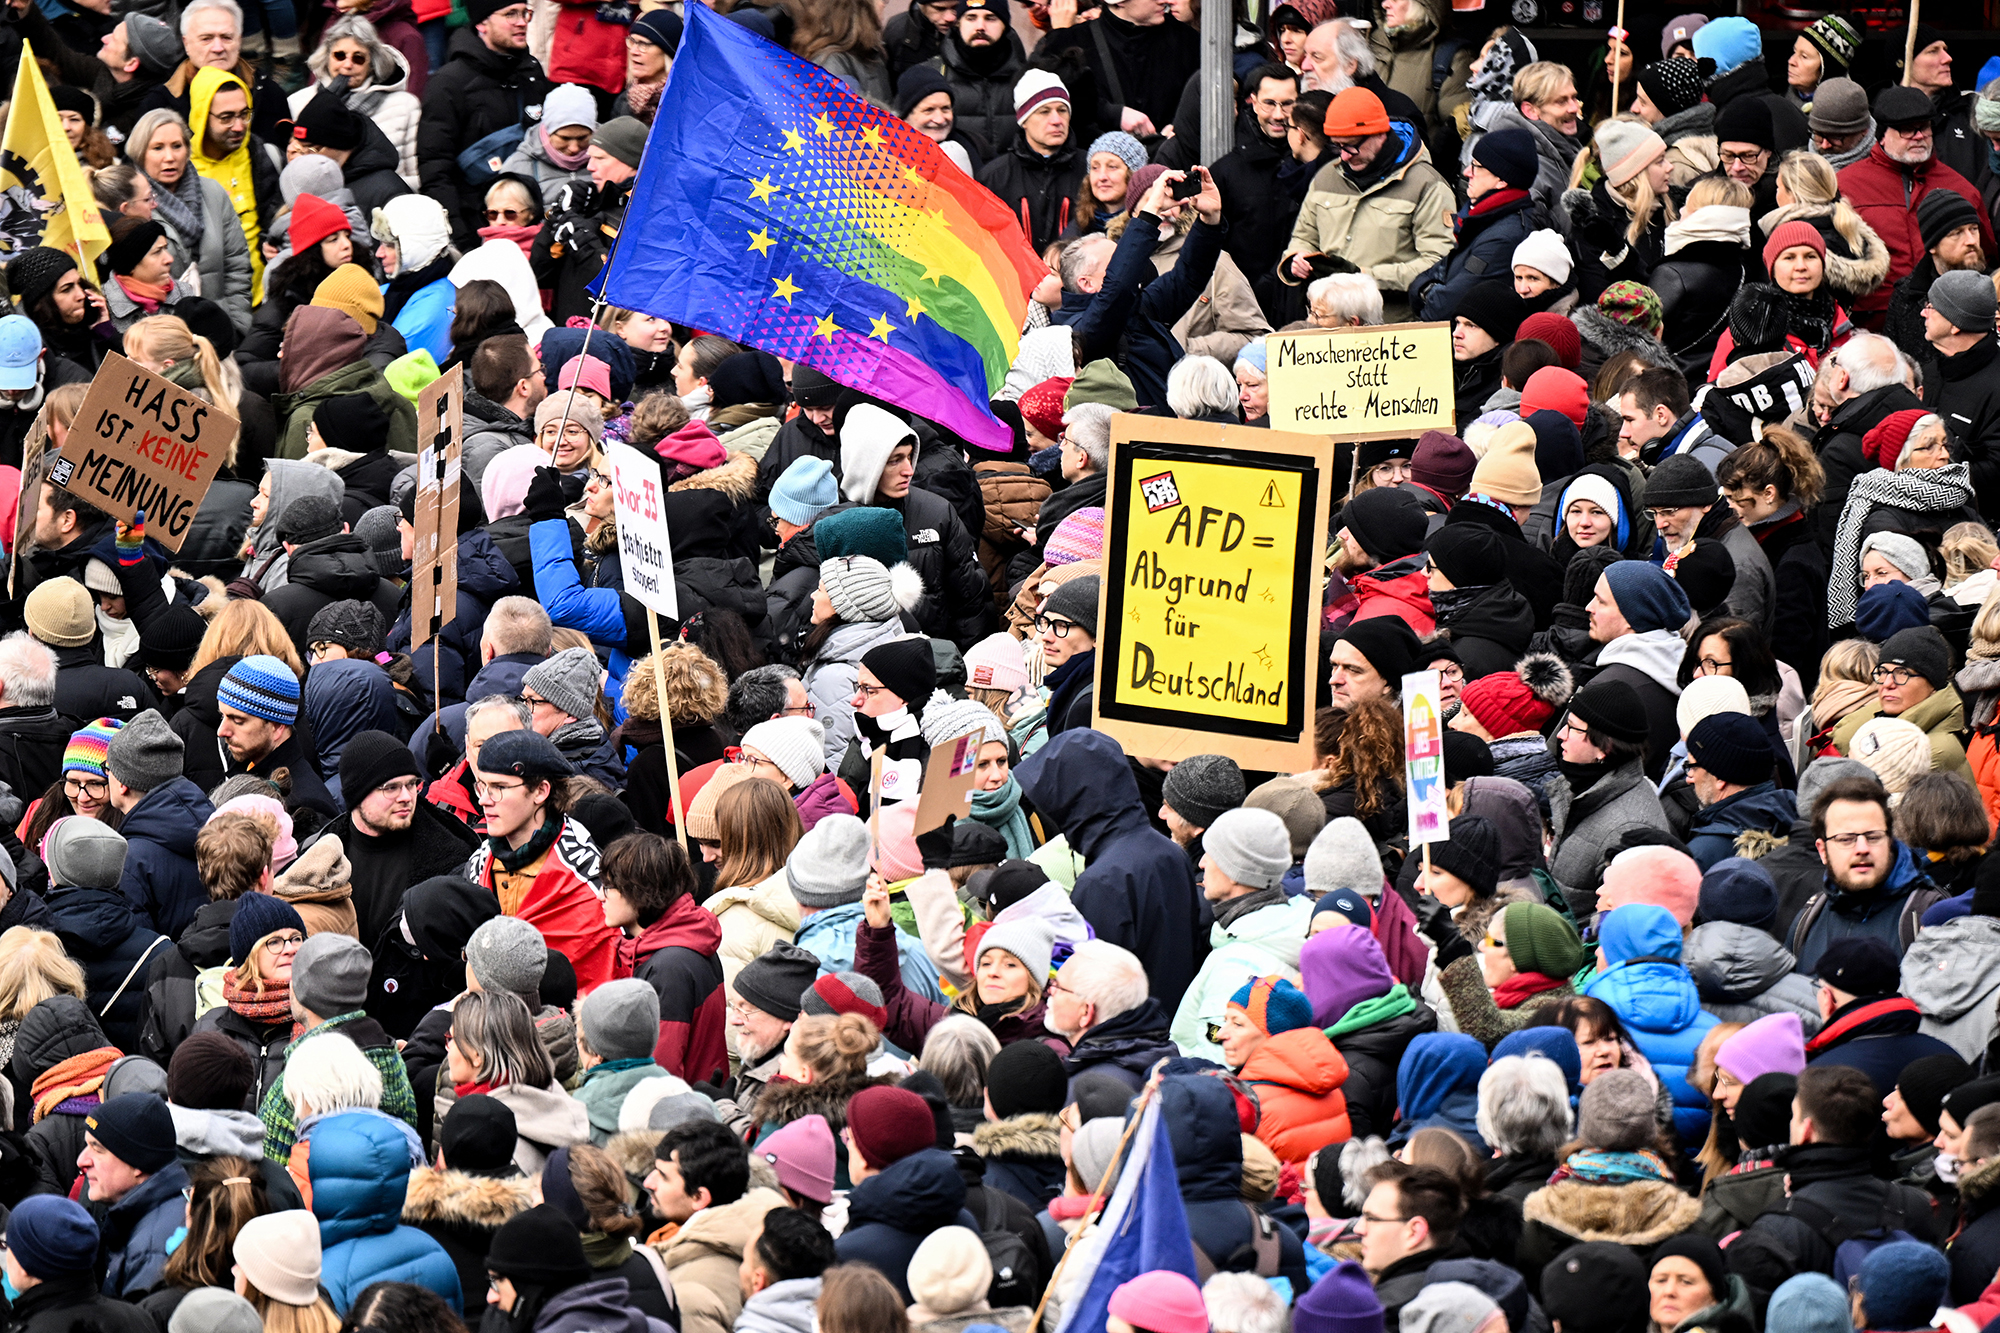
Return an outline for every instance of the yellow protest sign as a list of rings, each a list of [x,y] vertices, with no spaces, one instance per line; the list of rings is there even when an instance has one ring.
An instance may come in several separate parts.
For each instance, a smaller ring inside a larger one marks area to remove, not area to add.
[[[1132,754],[1175,760],[1202,753],[1228,754],[1246,768],[1295,771],[1312,766],[1311,711],[1318,680],[1318,607],[1332,471],[1332,444],[1327,438],[1120,414],[1113,418],[1093,725],[1119,739]]]
[[[1343,441],[1416,437],[1431,429],[1455,432],[1454,362],[1447,322],[1315,330],[1269,335],[1266,347],[1270,426],[1274,429],[1329,435]]]

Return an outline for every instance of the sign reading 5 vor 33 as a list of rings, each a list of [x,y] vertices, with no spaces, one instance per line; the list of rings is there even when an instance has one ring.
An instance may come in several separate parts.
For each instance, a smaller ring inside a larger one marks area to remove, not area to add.
[[[1274,429],[1331,435],[1338,440],[1415,437],[1430,429],[1455,430],[1454,372],[1449,325],[1441,322],[1320,330],[1268,336],[1269,425]]]
[[[1220,752],[1251,768],[1297,771],[1312,766],[1310,718],[1318,671],[1317,629],[1332,447],[1326,438],[1124,415],[1113,418],[1093,725],[1118,738],[1130,752],[1164,760]]]

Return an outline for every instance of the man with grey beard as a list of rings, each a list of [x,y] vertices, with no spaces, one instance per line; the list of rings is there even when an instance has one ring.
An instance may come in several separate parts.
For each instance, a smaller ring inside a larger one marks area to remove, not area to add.
[[[1981,218],[1973,204],[1953,189],[1935,189],[1923,197],[1915,210],[1917,229],[1925,252],[1910,272],[1894,285],[1884,332],[1923,368],[1928,383],[1937,354],[1925,334],[1924,307],[1932,286],[1943,274],[1960,271],[1984,274],[1989,266],[1989,255],[1982,237]]]
[[[1414,101],[1388,86],[1377,73],[1375,55],[1369,42],[1367,25],[1351,19],[1334,19],[1320,24],[1308,35],[1302,59],[1303,90],[1336,93],[1356,85],[1376,93],[1391,117],[1408,121],[1428,135],[1433,128]]]

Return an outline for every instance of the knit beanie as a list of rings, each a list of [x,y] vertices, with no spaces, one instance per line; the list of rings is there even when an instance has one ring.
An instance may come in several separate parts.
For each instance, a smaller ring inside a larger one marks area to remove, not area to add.
[[[308,645],[325,641],[347,649],[351,657],[373,659],[383,651],[386,628],[378,610],[370,603],[354,599],[346,599],[327,604],[314,614],[308,626],[306,640]]]
[[[1699,919],[1704,922],[1727,922],[1762,930],[1775,923],[1779,904],[1776,885],[1769,873],[1755,861],[1733,856],[1718,860],[1703,873],[1697,909]]]
[[[310,936],[295,956],[291,982],[292,997],[303,1007],[324,1019],[364,1008],[373,963],[368,950],[352,937],[331,931]]]
[[[484,1266],[491,1272],[523,1285],[565,1290],[591,1280],[593,1273],[584,1251],[579,1230],[557,1209],[544,1203],[517,1214],[498,1228],[489,1244]]]
[[[274,895],[251,891],[240,896],[229,924],[229,940],[231,961],[239,965],[249,960],[250,953],[263,938],[282,930],[295,930],[302,936],[307,935],[307,928],[300,914],[292,904]]]
[[[177,1304],[167,1324],[167,1333],[263,1333],[263,1321],[249,1301],[232,1290],[213,1287],[191,1289]],[[127,22],[144,16],[133,14],[128,16]]]
[[[1063,376],[1042,380],[1022,394],[1017,404],[1024,421],[1047,439],[1053,441],[1060,437],[1063,425],[1064,399],[1074,381],[1073,377]]]
[[[142,666],[175,671],[184,674],[191,665],[206,631],[207,622],[191,607],[177,601],[151,624],[141,628],[138,660]]]
[[[759,1142],[752,1151],[771,1166],[779,1182],[784,1188],[824,1206],[831,1201],[835,1186],[835,1141],[829,1125],[823,1115],[809,1114],[792,1121]]]
[[[1467,682],[1461,689],[1460,704],[1496,739],[1528,731],[1539,731],[1557,709],[1569,702],[1574,686],[1568,666],[1553,653],[1530,653],[1520,660],[1513,671],[1496,673]]]
[[[1827,248],[1824,238],[1815,225],[1801,220],[1792,220],[1781,224],[1772,231],[1763,248],[1762,254],[1767,270],[1785,250],[1795,247],[1811,248],[1824,260]]]
[[[870,672],[913,712],[927,701],[936,685],[936,668],[930,640],[919,635],[885,643],[869,650],[861,659],[860,665]]]
[[[1102,507],[1090,506],[1076,510],[1063,519],[1050,536],[1045,552],[1045,564],[1053,568],[1081,561],[1099,561],[1103,552],[1106,512]]]
[[[1599,678],[1577,693],[1570,703],[1570,713],[1590,729],[1632,744],[1643,744],[1651,733],[1645,708],[1636,691],[1622,680]]]
[[[1882,644],[1880,664],[1904,666],[1921,676],[1936,689],[1943,689],[1950,680],[1951,651],[1940,632],[1932,626],[1927,625],[1900,631]]]
[[[1896,949],[1880,938],[1869,936],[1849,936],[1834,941],[1826,947],[1812,970],[1817,979],[1851,996],[1862,997],[1895,995],[1900,984],[1900,963]],[[1955,1104],[1948,1099],[1945,1106],[1959,1119]]]
[[[1663,302],[1656,291],[1633,280],[1620,280],[1609,285],[1598,298],[1597,307],[1600,312],[1615,321],[1648,333],[1657,338],[1661,336],[1665,327]]]
[[[1743,65],[1762,56],[1762,39],[1760,31],[1750,19],[1735,16],[1712,19],[1692,33],[1692,43],[1697,59],[1714,60],[1716,68],[1714,77],[1718,78]]]
[[[1422,1287],[1402,1309],[1400,1320],[1400,1333],[1475,1333],[1500,1311],[1498,1304],[1477,1288],[1464,1282],[1436,1281]]]
[[[1513,341],[1521,324],[1529,314],[1527,305],[1509,283],[1496,280],[1475,283],[1462,295],[1454,312],[1454,319],[1463,319],[1486,332],[1495,342],[1504,345]]]
[[[1027,688],[1029,684],[1021,641],[1003,631],[988,636],[966,650],[963,657],[967,688],[988,689],[1015,694]]]
[[[636,977],[602,983],[581,1002],[576,1015],[584,1038],[597,1055],[606,1061],[650,1058],[661,1037],[661,998],[651,983]]]
[[[1906,1065],[1899,1076],[1896,1085],[1906,1108],[1928,1135],[1934,1137],[1938,1131],[1945,1097],[1954,1089],[1970,1081],[1973,1075],[1972,1067],[1954,1052],[1922,1057]]]
[[[901,515],[894,510],[873,506],[858,506],[827,515],[813,525],[813,542],[823,563],[845,556],[865,556],[880,563],[886,569],[892,569],[908,560],[908,543]]]
[[[114,829],[96,819],[73,815],[57,818],[45,833],[37,850],[47,868],[50,888],[117,888],[123,873],[126,854],[126,839]]]
[[[1130,379],[1107,357],[1086,364],[1071,383],[1064,396],[1065,421],[1069,411],[1085,404],[1098,404],[1110,407],[1117,411],[1133,411],[1137,406],[1136,392]]]
[[[1099,153],[1108,152],[1118,157],[1127,165],[1129,172],[1135,174],[1148,165],[1149,157],[1143,145],[1129,133],[1114,130],[1100,134],[1089,145],[1085,155],[1086,164]]]
[[[1058,1115],[1068,1101],[1068,1076],[1061,1056],[1043,1042],[1023,1041],[1005,1046],[990,1062],[987,1077],[988,1095],[996,1118],[1003,1120],[1023,1114]]]
[[[1652,1083],[1636,1070],[1620,1068],[1601,1074],[1585,1088],[1579,1107],[1578,1138],[1590,1148],[1608,1151],[1631,1151],[1651,1145],[1658,1133],[1657,1100]]]
[[[162,1099],[151,1093],[131,1093],[102,1102],[84,1118],[85,1131],[114,1156],[142,1174],[151,1175],[163,1171],[176,1160],[177,1140],[171,1113]]]
[[[838,813],[821,818],[796,844],[787,859],[785,873],[790,892],[801,906],[818,910],[859,902],[868,879],[870,842],[867,826],[853,815]]]
[[[1044,607],[1044,615],[1063,617],[1093,636],[1098,625],[1101,590],[1101,576],[1094,574],[1073,578],[1059,586],[1048,598]]]
[[[1669,57],[1643,67],[1637,75],[1638,82],[1658,110],[1669,117],[1691,108],[1702,100],[1703,82],[1697,61],[1683,57]]]
[[[1606,868],[1600,890],[1598,907],[1601,914],[1626,904],[1648,904],[1667,910],[1683,930],[1691,923],[1698,908],[1702,873],[1697,861],[1677,847],[1654,843],[1627,847],[1613,856]]]
[[[20,311],[28,311],[38,302],[49,295],[66,275],[78,267],[75,257],[55,247],[36,245],[20,251],[6,264],[6,278],[9,289],[18,300]]]
[[[769,502],[773,515],[796,526],[809,528],[819,516],[839,501],[838,485],[833,476],[832,465],[825,459],[803,454],[791,463],[772,486]]]
[[[1818,50],[1822,58],[1821,80],[1844,75],[1852,65],[1862,43],[1862,35],[1850,19],[1840,13],[1827,13],[1809,25],[1801,35]]]
[[[97,632],[93,597],[82,583],[68,575],[44,580],[28,593],[23,606],[23,619],[30,635],[51,648],[70,648],[88,645]]]
[[[118,718],[100,718],[72,734],[64,750],[60,773],[65,776],[71,773],[78,773],[101,779],[106,776],[105,761],[111,740],[124,725]]]
[[[1582,348],[1580,335],[1575,324],[1566,316],[1543,311],[1530,314],[1521,322],[1517,337],[1524,340],[1531,339],[1541,341],[1557,353],[1560,366],[1572,371],[1580,371]]]
[[[977,1313],[990,1308],[984,1299],[994,1279],[993,1263],[979,1234],[968,1227],[952,1225],[935,1228],[919,1242],[906,1267],[907,1282],[914,1304],[961,1333],[969,1333],[990,1321]]]
[[[1239,806],[1219,814],[1202,835],[1205,853],[1227,877],[1239,885],[1252,890],[1276,887],[1292,866],[1290,834],[1281,818],[1270,811]]]
[[[1724,1041],[1718,1049],[1715,1058],[1716,1065],[1745,1086],[1766,1073],[1800,1074],[1807,1063],[1801,1019],[1795,1012],[1764,1015]]]
[[[1929,609],[1925,596],[1909,583],[1889,580],[1864,590],[1857,600],[1855,610],[1855,626],[1858,636],[1872,643],[1883,643],[1905,630],[1929,627]]]
[[[285,662],[269,655],[257,654],[241,658],[226,674],[218,689],[218,705],[289,727],[296,722],[301,693],[299,679]]]
[[[181,776],[183,771],[184,743],[171,729],[157,709],[146,709],[120,728],[107,742],[104,765],[108,773],[133,791],[150,792]]]
[[[166,1073],[168,1098],[172,1106],[190,1110],[239,1110],[256,1085],[256,1072],[246,1052],[227,1034],[216,1030],[194,1032],[172,1053]]]
[[[1289,776],[1280,776],[1267,781],[1246,796],[1244,803],[1247,807],[1272,811],[1283,821],[1290,839],[1290,853],[1294,865],[1302,861],[1314,839],[1327,822],[1325,805],[1316,791],[1303,780]],[[1484,743],[1463,733],[1448,731],[1445,736],[1447,773],[1455,781],[1458,775],[1450,753],[1454,738],[1484,748]]]
[[[571,718],[588,719],[595,717],[595,708],[601,689],[603,670],[593,650],[581,646],[562,650],[530,667],[522,678],[523,690],[532,690],[541,698]]]
[[[631,116],[621,116],[598,125],[592,135],[591,146],[598,148],[628,167],[638,168],[642,160],[650,127],[646,123]]]
[[[1603,574],[1621,614],[1634,631],[1641,634],[1657,630],[1681,631],[1693,614],[1686,595],[1672,576],[1648,561],[1626,560],[1609,566]],[[1649,506],[1656,503],[1649,487],[1647,498]]]
[[[1970,270],[1954,270],[1938,276],[1929,289],[1928,299],[1931,306],[1961,332],[1987,334],[1995,328],[1996,298],[1992,277]]]
[[[1486,496],[1507,505],[1526,508],[1538,504],[1542,494],[1541,476],[1535,461],[1537,439],[1533,427],[1518,421],[1500,428],[1493,436],[1472,474],[1468,493]]]
[[[1528,267],[1544,274],[1559,285],[1567,282],[1573,269],[1574,260],[1560,233],[1547,228],[1533,230],[1516,247],[1511,258],[1511,267]]]
[[[902,610],[914,608],[924,595],[922,576],[908,563],[898,563],[891,569],[869,556],[843,556],[823,559],[819,567],[821,583],[836,614],[847,624],[893,621]],[[815,535],[826,524],[830,519],[815,525]]]
[[[1852,1304],[1849,1292],[1825,1274],[1807,1272],[1789,1277],[1777,1287],[1770,1300],[1764,1327],[1767,1333],[1852,1333]]]
[[[1503,128],[1490,131],[1479,138],[1471,148],[1471,160],[1498,177],[1509,189],[1526,190],[1534,185],[1539,168],[1540,158],[1533,132],[1525,128]]]
[[[1949,1291],[1951,1263],[1939,1248],[1910,1239],[1879,1245],[1863,1259],[1854,1286],[1859,1295],[1867,1329],[1880,1331],[1927,1330]]]
[[[1487,819],[1476,815],[1462,815],[1450,820],[1447,841],[1430,844],[1430,861],[1433,866],[1455,876],[1466,883],[1477,898],[1490,898],[1496,893],[1500,850],[1498,835]]]
[[[1412,456],[1412,479],[1438,492],[1450,500],[1455,500],[1465,493],[1478,460],[1469,447],[1458,437],[1440,430],[1430,430],[1421,435]]]
[[[317,307],[332,309],[346,314],[355,321],[365,335],[372,337],[386,308],[382,290],[368,275],[366,270],[355,264],[347,263],[337,267],[315,287],[310,304]],[[345,213],[341,213],[342,225],[346,225]]]
[[[231,1250],[235,1263],[251,1287],[279,1304],[295,1307],[311,1307],[318,1301],[322,1254],[318,1219],[309,1210],[293,1209],[260,1215],[245,1222],[236,1233]]]
[[[742,735],[740,744],[747,749],[755,749],[783,770],[794,789],[807,786],[825,771],[824,744],[824,729],[814,718],[782,717],[767,720],[753,726]]]
[[[537,407],[534,416],[534,432],[537,440],[548,423],[565,421],[581,426],[594,441],[601,441],[603,433],[603,415],[596,404],[572,392],[563,392],[550,385],[548,394]],[[525,456],[520,456],[524,462],[533,463],[536,467],[548,465],[549,456],[536,445],[536,452],[542,456],[538,464]]]
[[[1384,874],[1380,853],[1365,826],[1351,816],[1332,819],[1315,838],[1305,857],[1305,874],[1308,893],[1322,896],[1341,889],[1351,889],[1359,892],[1367,899],[1375,899],[1382,889]]]
[[[1576,372],[1557,366],[1548,366],[1535,371],[1521,390],[1520,413],[1524,420],[1540,410],[1552,410],[1560,413],[1580,429],[1587,419],[1590,409],[1589,387]]]
[[[1932,757],[1929,740],[1922,728],[1900,717],[1875,716],[1862,723],[1850,740],[1849,756],[1867,765],[1878,777],[1894,806],[1915,779],[1932,770]]]
[[[1015,84],[1013,94],[1017,123],[1025,121],[1035,108],[1045,102],[1054,101],[1069,106],[1071,100],[1068,89],[1062,79],[1051,71],[1031,68],[1022,74]]]
[[[1918,409],[1906,409],[1888,414],[1863,434],[1863,452],[1872,461],[1887,470],[1894,471],[1902,459],[1919,423],[1934,418],[1934,414]],[[1884,548],[1885,543],[1880,538],[1892,538],[1900,551],[1914,548],[1917,556],[1906,565],[1900,559],[1895,563],[1914,579],[1929,572],[1928,562],[1922,558],[1922,548],[1902,533],[1872,533],[1868,539],[1875,544],[1863,550]]]
[[[1843,76],[1822,80],[1816,87],[1808,120],[1809,129],[1814,134],[1837,138],[1861,133],[1869,129],[1871,118],[1867,94],[1857,82]],[[1951,191],[1933,191],[1932,194],[1949,194]]]
[[[350,812],[359,807],[368,796],[390,782],[400,779],[421,778],[422,773],[407,745],[386,732],[371,730],[358,733],[350,739],[342,751],[338,767],[342,795]]]
[[[1504,567],[1505,548],[1499,535],[1486,527],[1474,524],[1445,524],[1427,537],[1423,548],[1431,567],[1443,574],[1455,588],[1473,588],[1484,587],[1494,582]]]
[[[1398,616],[1386,615],[1352,622],[1336,641],[1349,644],[1366,659],[1384,679],[1392,691],[1400,689],[1402,677],[1419,669],[1425,659],[1423,646],[1407,622]]]
[[[301,545],[341,534],[344,520],[339,502],[325,494],[310,494],[291,501],[277,517],[275,534],[284,544]]]
[[[1234,760],[1222,755],[1197,755],[1181,761],[1166,774],[1162,789],[1162,801],[1176,811],[1184,821],[1197,828],[1208,828],[1225,812],[1242,805],[1246,795],[1246,784],[1241,770]]]
[[[1601,123],[1595,131],[1594,144],[1604,165],[1606,182],[1612,187],[1620,187],[1635,179],[1665,155],[1667,145],[1658,133],[1647,126],[1624,120],[1612,119]]]
[[[1588,957],[1573,926],[1552,908],[1540,903],[1515,902],[1504,907],[1502,917],[1506,932],[1508,952],[1518,971],[1565,980],[1583,967]]]
[[[1252,1025],[1268,1036],[1310,1026],[1313,1022],[1312,1006],[1308,997],[1288,980],[1275,974],[1249,979],[1229,999],[1228,1006],[1243,1012]]]
[[[1927,251],[1936,248],[1952,233],[1966,226],[1977,226],[1980,216],[1971,201],[1952,189],[1936,189],[1927,192],[1917,205],[1917,219],[1921,238]]]
[[[930,1108],[921,1096],[900,1086],[870,1086],[850,1097],[847,1108],[849,1138],[869,1168],[879,1171],[916,1153],[936,1146],[938,1129]]]
[[[1211,1324],[1201,1290],[1191,1279],[1180,1272],[1157,1270],[1143,1273],[1115,1288],[1108,1303],[1107,1313],[1150,1333],[1208,1333]]]
[[[795,1022],[802,1012],[802,997],[817,978],[820,964],[816,956],[788,942],[780,941],[742,967],[738,973],[733,987],[738,997],[762,1011],[786,1023]]]
[[[1775,149],[1776,141],[1772,115],[1769,106],[1759,97],[1735,97],[1719,110],[1716,119],[1715,132],[1718,143],[1746,143],[1770,151]]]
[[[1648,1269],[1629,1247],[1612,1242],[1599,1241],[1573,1245],[1543,1267],[1541,1274],[1541,1302],[1552,1320],[1558,1320],[1566,1328],[1587,1329],[1597,1327],[1600,1320],[1610,1328],[1638,1328],[1646,1325],[1649,1305]]]
[[[15,1205],[7,1221],[6,1247],[27,1275],[46,1281],[90,1272],[96,1260],[99,1243],[99,1228],[89,1212],[80,1204],[58,1194],[32,1194]]]
[[[513,994],[526,1000],[531,1010],[538,1007],[539,990],[547,968],[549,951],[541,932],[532,924],[518,917],[502,915],[481,923],[470,936],[465,947],[466,966],[482,991]]]
[[[855,1013],[866,1018],[879,1029],[886,1025],[887,1013],[883,992],[872,979],[850,970],[833,972],[817,977],[800,996],[801,1016],[829,1017]]]
[[[1688,760],[1724,782],[1747,787],[1769,781],[1777,759],[1760,723],[1746,713],[1722,712],[1703,718],[1687,735]]]

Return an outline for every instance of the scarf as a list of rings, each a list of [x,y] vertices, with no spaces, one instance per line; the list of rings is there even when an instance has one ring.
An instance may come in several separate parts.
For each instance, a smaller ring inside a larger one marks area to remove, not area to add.
[[[542,229],[538,226],[529,226],[497,224],[478,228],[478,234],[485,240],[503,239],[512,241],[519,245],[525,254],[531,254],[533,243]]]
[[[583,151],[571,154],[559,150],[550,136],[547,127],[543,125],[537,129],[542,147],[550,162],[564,171],[573,172],[585,169],[588,159],[588,144]]]
[[[167,226],[176,234],[191,257],[199,248],[205,225],[205,215],[200,194],[199,177],[190,160],[184,167],[179,181],[171,187],[149,177],[149,183],[153,186],[156,211]]]
[[[1021,812],[1022,789],[1011,772],[1002,787],[992,791],[973,791],[970,795],[970,811],[973,819],[999,832],[1007,843],[1007,859],[1026,859],[1034,849],[1032,832],[1026,816]]]
[[[1494,585],[1486,585],[1431,591],[1430,596],[1435,618],[1440,624],[1448,624],[1459,616]]]
[[[1893,1013],[1920,1013],[1915,1001],[1901,996],[1895,996],[1857,1007],[1824,1029],[1806,1043],[1806,1052],[1809,1058],[1825,1051],[1848,1035],[1857,1027]]]
[[[126,275],[114,275],[114,279],[125,293],[129,297],[149,314],[157,314],[162,303],[173,288],[173,281],[171,277],[165,282],[151,284],[140,282]]]
[[[31,1086],[33,1108],[31,1123],[38,1122],[65,1101],[87,1095],[99,1095],[110,1066],[123,1055],[116,1047],[106,1045],[62,1060],[37,1077]]]
[[[1676,219],[1667,225],[1665,233],[1664,253],[1670,257],[1690,244],[1709,241],[1730,243],[1747,249],[1751,232],[1749,209],[1727,205],[1711,204]]]
[[[1528,191],[1506,187],[1492,191],[1470,204],[1453,217],[1454,232],[1462,232],[1464,225],[1469,221],[1482,218],[1498,210],[1528,197]]]
[[[1827,627],[1840,628],[1853,623],[1860,590],[1858,564],[1864,524],[1871,510],[1885,505],[1925,512],[1944,512],[1975,503],[1968,463],[1959,462],[1938,469],[1892,472],[1878,469],[1861,474],[1852,481],[1837,527],[1828,595]]]
[[[512,849],[504,838],[489,835],[488,842],[494,861],[508,874],[518,874],[548,852],[555,842],[561,830],[564,817],[556,816],[545,820],[519,849]]]
[[[1323,1030],[1332,1039],[1414,1011],[1417,1003],[1405,984],[1398,981],[1383,995],[1357,1004],[1332,1025]]]
[[[1611,772],[1614,766],[1609,761],[1592,764],[1576,764],[1558,759],[1557,766],[1562,775],[1569,783],[1573,798],[1580,797]]]
[[[1217,927],[1227,930],[1237,920],[1261,908],[1282,904],[1288,899],[1282,888],[1274,887],[1260,889],[1214,905],[1214,916]]]
[[[1494,989],[1493,996],[1496,1007],[1502,1010],[1514,1009],[1533,996],[1566,985],[1568,980],[1531,972],[1518,972],[1515,976]]]
[[[455,1098],[461,1099],[474,1095],[488,1095],[497,1085],[488,1081],[478,1081],[473,1083],[455,1084],[454,1089]]]
[[[290,982],[268,983],[262,992],[237,985],[232,973],[224,979],[223,996],[228,1007],[234,1012],[254,1022],[265,1025],[274,1025],[292,1018]]]
[[[659,98],[664,89],[665,79],[655,82],[628,85],[625,91],[630,114],[650,125]]]
[[[1788,312],[1790,331],[1816,353],[1825,353],[1833,340],[1836,305],[1832,294],[1823,281],[1813,292],[1803,294],[1784,292],[1784,304]]]
[[[586,1259],[591,1268],[598,1271],[617,1268],[633,1256],[635,1252],[632,1241],[626,1236],[614,1236],[601,1232],[585,1232],[580,1234]]]
[[[1567,1178],[1593,1184],[1618,1185],[1644,1182],[1673,1183],[1672,1171],[1654,1151],[1644,1149],[1630,1152],[1615,1152],[1586,1149],[1569,1156],[1550,1178],[1551,1185]]]

